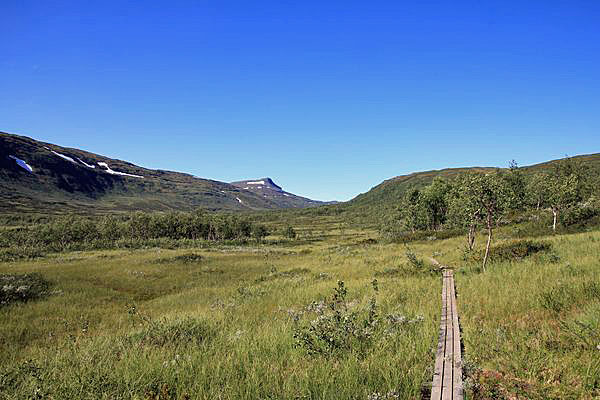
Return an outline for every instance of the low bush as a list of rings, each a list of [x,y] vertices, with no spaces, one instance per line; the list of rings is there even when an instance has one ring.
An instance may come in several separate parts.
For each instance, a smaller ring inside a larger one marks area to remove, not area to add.
[[[410,247],[406,247],[405,255],[407,259],[410,272],[415,273],[435,274],[440,271],[439,267],[428,263],[425,263],[423,259],[417,257]]]
[[[562,214],[561,221],[565,226],[584,225],[595,217],[600,216],[600,208],[595,207],[591,206],[578,206],[570,209]]]
[[[517,261],[536,253],[548,251],[552,249],[552,245],[548,242],[527,240],[521,241],[513,241],[501,244],[492,248],[490,252],[490,259],[496,261],[512,261],[517,260]]]
[[[10,247],[6,248],[0,249],[0,262],[9,262],[23,260],[33,259],[43,257],[46,255],[41,249],[29,247]]]
[[[492,262],[510,262],[519,261],[525,258],[538,253],[549,253],[552,249],[552,245],[548,242],[528,240],[518,240],[514,241],[509,241],[490,248],[489,260]],[[464,252],[463,260],[478,263],[483,260],[485,249],[479,251]],[[558,256],[553,253],[552,257],[549,257],[549,261],[554,262],[558,261]]]
[[[172,257],[168,257],[157,259],[154,263],[162,264],[175,263],[192,264],[199,263],[205,260],[205,257],[199,254],[193,253],[188,254],[184,254]]]
[[[43,278],[41,274],[37,273],[32,273],[30,274],[0,274],[0,306],[8,305],[17,302],[25,302],[39,298],[46,295],[50,286],[50,282]]]
[[[399,334],[405,327],[423,322],[424,318],[420,316],[409,318],[400,314],[388,314],[380,317],[375,295],[371,298],[366,307],[360,309],[351,305],[347,300],[347,290],[343,281],[339,281],[331,298],[312,303],[300,312],[293,312],[295,346],[302,349],[310,356],[323,356],[327,358],[334,358],[352,355],[359,359],[364,358],[375,344],[384,337],[392,337]],[[301,318],[306,315],[313,315],[317,317],[309,322],[302,323]],[[376,295],[378,291],[378,285],[377,280],[373,280],[372,285]]]
[[[418,241],[424,241],[439,240],[451,238],[459,236],[464,235],[464,231],[459,229],[444,229],[446,230],[426,231],[420,231],[410,232],[404,231],[386,235],[389,242],[396,243],[408,243]]]

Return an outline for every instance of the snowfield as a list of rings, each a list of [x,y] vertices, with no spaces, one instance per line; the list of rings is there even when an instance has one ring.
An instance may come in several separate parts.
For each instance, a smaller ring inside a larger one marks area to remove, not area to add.
[[[33,170],[31,166],[29,165],[23,160],[11,155],[8,156],[15,161],[19,166],[31,173],[33,173]]]
[[[265,181],[263,180],[259,181],[246,182],[246,184],[253,185],[264,185],[265,183]]]
[[[112,170],[108,165],[107,163],[103,162],[98,162],[97,164],[102,167],[106,168],[107,169],[103,171],[113,175],[115,175],[126,176],[138,178],[144,178],[143,176],[135,175],[121,172]]]

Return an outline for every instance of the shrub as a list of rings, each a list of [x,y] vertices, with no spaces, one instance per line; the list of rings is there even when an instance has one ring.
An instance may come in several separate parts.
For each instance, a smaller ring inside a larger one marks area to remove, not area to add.
[[[386,336],[391,336],[399,334],[405,326],[421,323],[424,319],[421,315],[411,319],[399,314],[389,314],[384,317],[379,315],[376,297],[372,297],[367,306],[361,309],[354,309],[347,301],[347,290],[343,281],[339,281],[331,298],[317,302],[313,302],[301,312],[294,312],[294,318],[295,326],[293,335],[296,347],[301,348],[310,356],[323,356],[328,358],[339,357],[350,354],[358,358],[364,358],[375,343]],[[300,324],[301,316],[311,314],[317,317],[308,323]],[[373,280],[372,285],[376,295],[378,291],[378,285],[377,280]]]
[[[582,225],[591,220],[596,216],[600,215],[600,208],[595,207],[590,205],[584,205],[571,208],[565,211],[561,217],[561,221],[565,226]]]
[[[297,236],[297,234],[293,227],[290,225],[288,225],[285,229],[283,233],[283,236],[289,239],[295,239]]]
[[[0,262],[5,262],[16,261],[26,259],[33,259],[45,256],[45,253],[41,250],[37,248],[29,247],[9,247],[11,248],[0,249]]]
[[[199,263],[205,260],[205,257],[199,254],[193,253],[184,254],[172,257],[161,258],[156,260],[155,263],[161,264],[170,263],[177,263],[190,264]]]
[[[439,268],[433,265],[427,264],[414,253],[411,248],[407,246],[405,252],[406,257],[408,262],[408,266],[412,273],[419,273],[434,274],[439,272]]]
[[[15,302],[25,302],[40,298],[46,294],[50,286],[50,282],[44,279],[40,273],[33,273],[29,274],[0,274],[0,306],[8,305]]]
[[[497,261],[507,261],[520,260],[531,255],[540,252],[550,251],[552,247],[550,243],[546,242],[527,240],[515,241],[501,244],[491,249],[490,258]]]
[[[386,237],[390,242],[395,243],[402,243],[404,244],[416,241],[429,241],[434,239],[441,240],[455,237],[463,235],[464,231],[460,229],[444,229],[446,230],[432,231],[419,231],[411,232],[405,231],[390,233],[387,234]]]
[[[548,252],[552,250],[552,245],[548,242],[528,240],[518,240],[500,244],[491,248],[489,257],[491,262],[519,261],[534,254],[542,252]],[[483,258],[484,254],[483,250],[480,252],[465,253],[463,257],[466,261],[480,262]],[[557,255],[554,254],[554,256],[550,257],[548,261],[555,262]]]
[[[355,352],[359,355],[363,355],[371,343],[372,336],[375,330],[377,315],[375,298],[371,300],[367,310],[360,312],[350,310],[346,302],[347,290],[343,281],[338,281],[338,286],[334,289],[334,293],[330,300],[326,302],[328,313],[324,307],[315,309],[318,317],[305,326],[297,327],[293,335],[297,347],[301,347],[310,355],[323,355],[328,357],[335,356],[348,352]]]

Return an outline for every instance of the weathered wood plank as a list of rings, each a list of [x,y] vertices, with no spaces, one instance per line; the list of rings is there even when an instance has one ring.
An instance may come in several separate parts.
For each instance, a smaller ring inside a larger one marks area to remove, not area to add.
[[[442,293],[442,307],[439,337],[434,368],[434,372],[431,395],[431,400],[463,400],[462,368],[462,362],[460,342],[460,332],[457,305],[456,304],[456,294],[452,269],[444,269],[442,274],[443,278]]]
[[[446,317],[447,311],[447,304],[446,300],[447,294],[447,281],[444,271],[442,282],[442,294],[441,298],[442,302],[440,324],[440,329],[437,349],[434,368],[433,385],[432,383],[431,399],[440,400],[442,393],[442,384],[444,369],[444,363],[446,343],[447,325]]]
[[[442,388],[442,400],[452,400],[453,372],[453,348],[454,344],[453,337],[454,331],[452,326],[453,316],[451,291],[452,281],[451,275],[446,271],[445,281],[446,279],[446,302],[447,310],[445,322],[447,327],[445,342],[444,369]]]
[[[454,359],[453,366],[454,370],[453,375],[454,375],[453,382],[453,399],[458,400],[462,400],[464,395],[463,391],[462,372],[462,355],[460,335],[460,329],[456,297],[456,290],[454,280],[452,278],[452,297],[451,295],[453,314],[453,328],[454,332],[453,336],[454,342],[454,348],[453,355]]]

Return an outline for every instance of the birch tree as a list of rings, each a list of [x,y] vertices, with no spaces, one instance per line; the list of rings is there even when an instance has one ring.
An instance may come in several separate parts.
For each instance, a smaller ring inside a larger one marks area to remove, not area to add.
[[[497,171],[493,173],[483,174],[477,173],[466,175],[462,180],[459,190],[459,201],[462,200],[462,207],[465,215],[471,215],[472,221],[479,219],[485,224],[487,231],[487,240],[482,269],[485,272],[493,235],[493,230],[497,221],[506,211],[511,200],[510,191],[506,188],[506,183]]]
[[[472,197],[468,196],[464,186],[473,178],[473,173],[468,172],[458,177],[453,186],[451,191],[447,194],[448,210],[448,218],[452,226],[467,229],[467,243],[469,250],[473,250],[475,242],[476,230],[481,222],[482,213],[481,207]]]
[[[583,200],[586,193],[589,189],[587,185],[588,175],[584,167],[571,158],[566,158],[561,160],[551,169],[549,173],[540,173],[532,179],[529,189],[538,207],[548,208],[551,212],[553,217],[552,230],[556,231],[557,226],[561,212]]]

